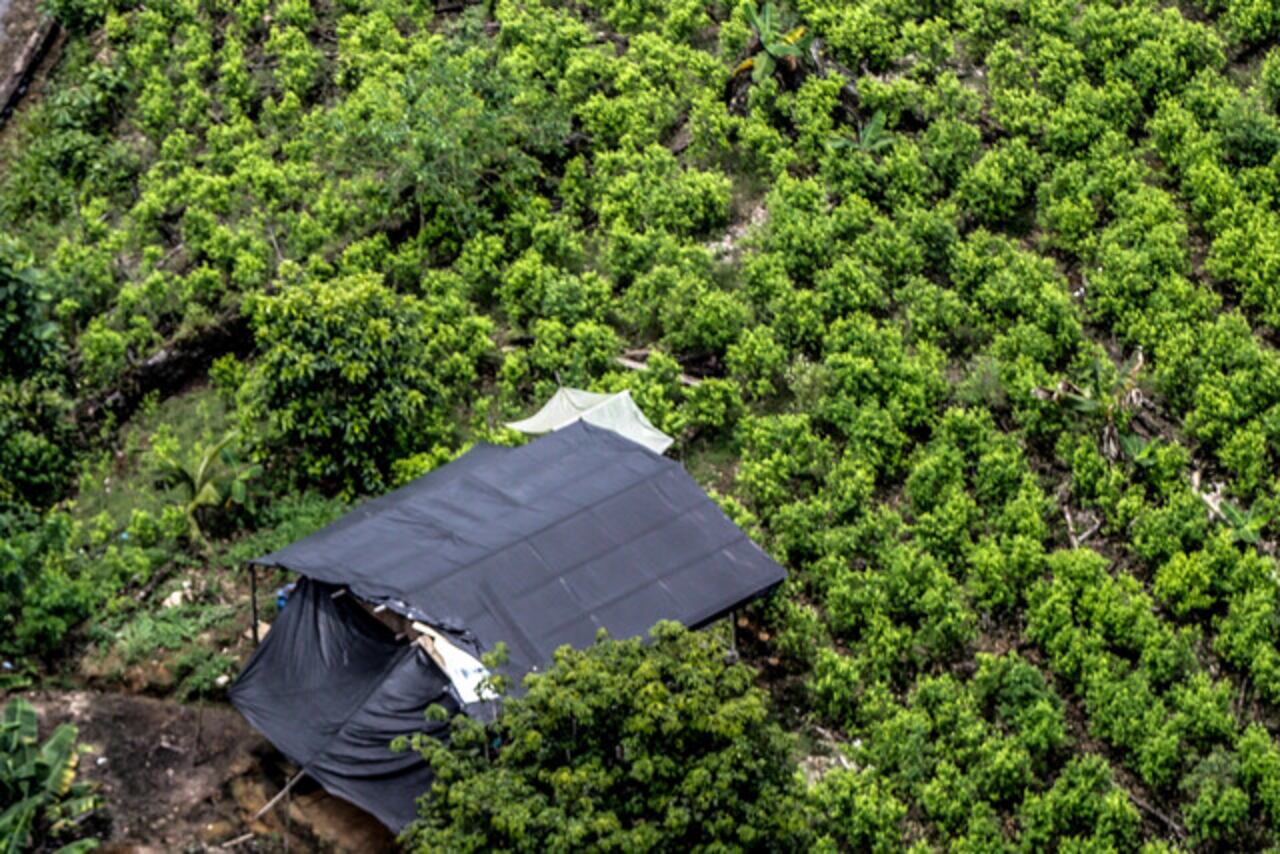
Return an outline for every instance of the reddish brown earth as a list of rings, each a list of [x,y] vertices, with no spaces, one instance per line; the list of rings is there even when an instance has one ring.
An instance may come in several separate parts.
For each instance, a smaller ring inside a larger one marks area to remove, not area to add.
[[[26,695],[38,711],[43,735],[61,722],[76,724],[81,742],[91,748],[81,759],[81,777],[98,782],[105,805],[94,829],[106,844],[100,850],[111,852],[212,851],[236,840],[231,850],[243,852],[294,850],[299,851],[372,852],[395,850],[394,839],[374,818],[303,779],[283,802],[260,821],[252,822],[252,815],[279,791],[294,769],[230,707],[223,705],[192,706],[145,697],[88,691],[36,691]]]

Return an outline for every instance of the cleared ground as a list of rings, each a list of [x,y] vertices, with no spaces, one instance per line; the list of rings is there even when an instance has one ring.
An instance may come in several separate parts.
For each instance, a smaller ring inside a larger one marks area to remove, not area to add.
[[[254,813],[278,791],[293,770],[265,740],[253,732],[234,709],[220,705],[195,706],[138,696],[77,690],[33,692],[27,695],[40,716],[42,733],[63,722],[73,722],[80,730],[81,742],[91,748],[81,759],[82,775],[99,782],[106,804],[99,831],[108,851],[214,850],[238,839],[234,851],[300,850],[367,852],[393,850],[392,836],[368,814],[330,796],[306,779],[295,787],[288,800],[258,822],[250,821]]]

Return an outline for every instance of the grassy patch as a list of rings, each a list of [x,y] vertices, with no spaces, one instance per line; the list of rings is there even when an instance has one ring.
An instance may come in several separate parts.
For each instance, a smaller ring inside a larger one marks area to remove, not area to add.
[[[738,458],[732,447],[724,444],[699,444],[687,449],[683,463],[690,474],[701,486],[727,494],[732,486],[737,469]]]
[[[230,414],[221,396],[211,387],[204,387],[157,402],[153,400],[146,403],[135,417],[121,429],[118,446],[84,462],[81,468],[78,493],[72,507],[73,517],[86,522],[105,514],[117,529],[126,527],[135,511],[145,511],[157,517],[165,506],[176,503],[176,491],[159,486],[148,453],[156,436],[162,431],[174,437],[182,448],[215,441],[233,425]]]
[[[238,657],[231,652],[243,627],[243,608],[220,601],[188,601],[151,610],[141,610],[95,626],[91,633],[95,649],[82,661],[81,674],[91,680],[126,684],[131,690],[149,693],[176,693],[180,699],[213,696],[225,686],[235,671]],[[178,599],[192,596],[189,585],[178,589]]]
[[[260,523],[256,530],[239,540],[226,546],[215,559],[218,565],[229,568],[239,566],[251,560],[281,548],[316,531],[334,521],[348,509],[348,505],[339,498],[328,498],[309,492],[298,495],[283,496],[273,500],[266,506],[259,509]]]

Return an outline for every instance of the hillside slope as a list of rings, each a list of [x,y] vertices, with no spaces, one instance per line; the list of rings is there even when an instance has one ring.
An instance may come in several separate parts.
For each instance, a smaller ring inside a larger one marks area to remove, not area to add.
[[[426,2],[58,0],[49,4],[73,33],[45,99],[23,114],[0,152],[0,647],[26,683],[166,649],[176,677],[154,690],[217,696],[239,653],[237,562],[317,527],[343,508],[447,461],[472,441],[519,441],[499,423],[532,412],[560,383],[603,391],[628,388],[686,465],[792,574],[783,590],[749,614],[747,651],[786,726],[842,754],[810,792],[815,833],[847,850],[1048,848],[1254,850],[1280,844],[1280,593],[1274,561],[1280,504],[1280,260],[1280,12],[1247,0],[1175,4],[1053,0],[800,0],[784,8],[691,0],[503,1],[437,13]],[[201,503],[189,476],[203,459],[216,500]]]

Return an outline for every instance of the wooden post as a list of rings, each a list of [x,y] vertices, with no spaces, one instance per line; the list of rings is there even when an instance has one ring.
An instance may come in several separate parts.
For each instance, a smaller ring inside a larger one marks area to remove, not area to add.
[[[730,641],[732,654],[736,660],[738,657],[736,612],[731,609],[729,613],[730,631]]]
[[[255,647],[259,644],[258,615],[256,591],[257,569],[256,564],[250,564],[251,580],[251,607],[252,635]]]

